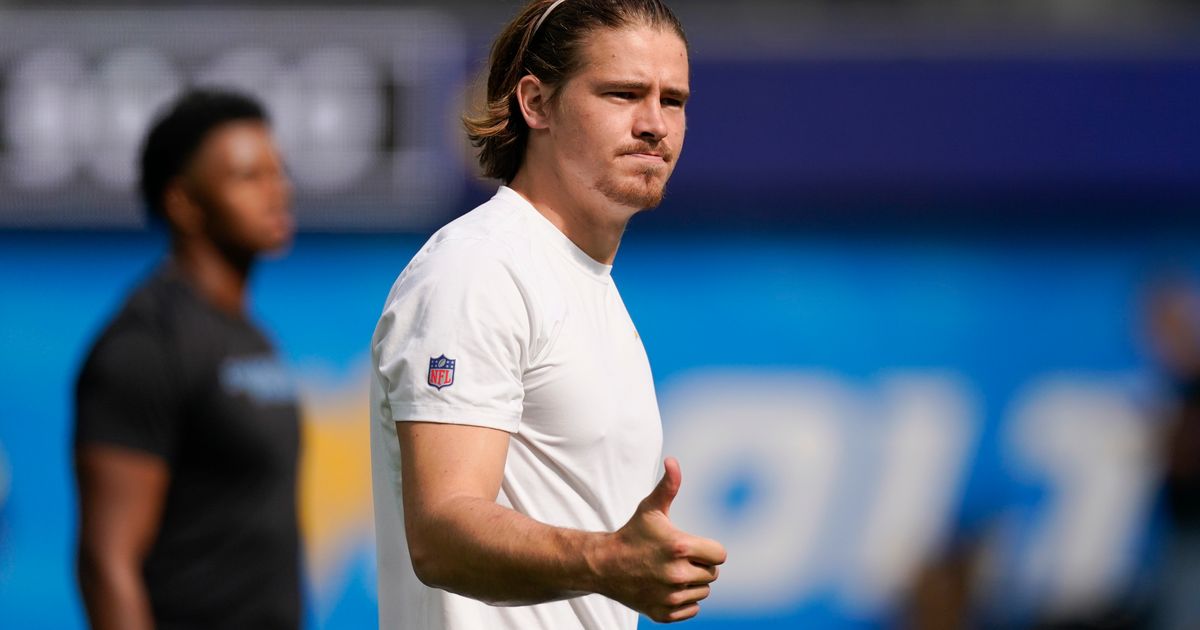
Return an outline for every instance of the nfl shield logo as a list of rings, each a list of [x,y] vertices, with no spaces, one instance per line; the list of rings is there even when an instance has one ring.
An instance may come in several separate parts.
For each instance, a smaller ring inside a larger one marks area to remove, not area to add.
[[[446,358],[444,354],[436,358],[431,358],[428,373],[428,384],[439,390],[453,384],[454,380],[455,366],[456,360]]]

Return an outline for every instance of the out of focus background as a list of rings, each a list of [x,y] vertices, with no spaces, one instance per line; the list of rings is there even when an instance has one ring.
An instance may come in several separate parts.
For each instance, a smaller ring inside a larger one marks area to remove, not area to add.
[[[673,515],[683,528],[723,540],[731,557],[693,629],[1071,627],[1143,628],[1187,617],[1187,587],[1199,584],[1195,430],[1200,353],[1200,4],[1187,0],[815,0],[739,2],[677,0],[693,49],[688,140],[664,205],[633,220],[613,272],[652,360],[665,424],[667,453],[680,458],[685,481]],[[431,231],[490,196],[496,184],[478,179],[458,118],[477,93],[490,41],[518,6],[510,1],[244,3],[0,1],[0,628],[79,628],[85,623],[74,580],[75,494],[70,463],[71,391],[82,354],[129,288],[153,267],[167,244],[146,222],[133,192],[135,153],[152,114],[183,86],[202,83],[241,87],[265,99],[295,180],[300,234],[289,254],[263,264],[255,277],[253,312],[275,337],[301,385],[306,422],[301,496],[308,580],[307,625],[315,629],[375,627],[377,608],[367,440],[368,342],[390,284]]]

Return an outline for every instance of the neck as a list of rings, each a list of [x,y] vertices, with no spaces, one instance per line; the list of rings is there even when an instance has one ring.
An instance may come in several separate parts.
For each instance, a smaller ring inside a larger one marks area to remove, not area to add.
[[[528,201],[579,248],[600,263],[612,265],[628,221],[636,211],[613,204],[595,190],[586,190],[584,194],[573,194],[560,173],[546,168],[541,172],[527,166],[521,169],[509,186]]]
[[[254,257],[234,255],[224,252],[212,241],[200,239],[176,238],[173,244],[171,258],[182,276],[195,287],[201,297],[221,310],[234,315],[244,315],[246,304],[246,288]]]

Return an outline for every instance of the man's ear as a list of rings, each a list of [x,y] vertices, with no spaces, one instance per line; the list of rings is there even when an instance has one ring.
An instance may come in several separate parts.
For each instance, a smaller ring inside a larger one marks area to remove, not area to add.
[[[530,74],[520,79],[517,85],[515,95],[523,117],[529,129],[546,129],[549,125],[549,105],[551,90],[536,77]]]
[[[166,219],[173,229],[183,235],[195,235],[203,231],[204,218],[202,209],[186,188],[182,179],[177,177],[168,184],[163,195],[163,203]]]

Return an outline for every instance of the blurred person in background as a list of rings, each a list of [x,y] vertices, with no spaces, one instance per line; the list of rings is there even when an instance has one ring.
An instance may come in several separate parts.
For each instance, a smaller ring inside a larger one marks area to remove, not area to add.
[[[392,629],[634,630],[639,611],[662,623],[695,617],[726,555],[719,542],[688,534],[672,525],[668,512],[682,481],[678,462],[670,458],[657,485],[663,431],[645,349],[609,273],[623,233],[633,214],[658,205],[683,143],[690,73],[686,41],[680,22],[660,0],[534,0],[502,31],[492,50],[486,111],[466,123],[487,175],[505,183],[491,200],[436,232],[395,282],[372,341],[372,458],[378,556],[381,627]]]
[[[1144,303],[1145,336],[1152,358],[1168,386],[1168,397],[1162,424],[1156,426],[1157,460],[1161,474],[1158,485],[1165,528],[1161,551],[1150,564],[1157,569],[1113,597],[1067,614],[1051,614],[1037,610],[1021,611],[1025,604],[1010,593],[984,591],[980,585],[987,549],[988,530],[999,525],[999,516],[981,519],[970,528],[959,532],[923,566],[912,582],[905,605],[905,626],[922,630],[947,630],[964,627],[1000,628],[1017,627],[1045,630],[1135,629],[1188,630],[1200,628],[1200,288],[1185,274],[1171,271],[1150,283]]]
[[[1156,627],[1166,630],[1200,629],[1200,293],[1194,283],[1180,276],[1171,276],[1155,284],[1150,292],[1147,311],[1150,337],[1154,353],[1171,386],[1173,397],[1169,410],[1162,448],[1164,463],[1163,498],[1167,523],[1165,554],[1155,610]]]
[[[289,182],[263,107],[248,97],[224,91],[198,90],[183,94],[149,132],[141,158],[141,191],[152,218],[166,223],[170,234],[170,252],[148,279],[136,287],[93,345],[78,377],[74,442],[80,518],[78,565],[81,592],[92,627],[100,629],[193,628],[297,628],[301,613],[299,540],[295,497],[299,440],[298,411],[294,388],[269,339],[247,315],[247,282],[258,257],[288,247],[293,235]]]

